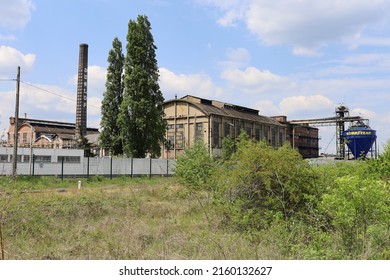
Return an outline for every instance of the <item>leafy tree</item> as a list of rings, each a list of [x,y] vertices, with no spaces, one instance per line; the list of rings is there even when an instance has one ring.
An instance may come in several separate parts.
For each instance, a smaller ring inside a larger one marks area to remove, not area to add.
[[[123,79],[124,57],[122,50],[122,44],[118,38],[115,38],[112,44],[113,48],[109,51],[106,87],[102,103],[101,112],[102,116],[101,123],[102,130],[100,136],[101,143],[104,148],[108,148],[113,155],[118,155],[123,153],[123,148],[120,131],[120,127],[118,125],[118,117],[120,108],[123,98]]]
[[[158,83],[159,75],[155,51],[157,48],[154,43],[153,37],[151,33],[151,25],[146,16],[138,16],[136,21],[130,20],[128,27],[127,42],[127,53],[125,61],[124,94],[120,110],[119,121],[119,125],[123,142],[124,153],[133,157],[144,157],[149,154],[153,157],[158,157],[161,153],[161,146],[164,142],[164,138],[166,127],[166,123],[163,118],[164,114],[163,109],[163,97]]]
[[[77,146],[78,149],[83,149],[84,151],[84,155],[85,157],[89,157],[93,156],[93,154],[91,150],[91,143],[89,143],[88,139],[84,136],[82,136],[78,141],[76,146]]]

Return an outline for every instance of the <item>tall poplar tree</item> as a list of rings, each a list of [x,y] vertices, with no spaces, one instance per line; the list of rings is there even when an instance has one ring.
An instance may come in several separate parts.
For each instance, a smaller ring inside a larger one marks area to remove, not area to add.
[[[166,123],[164,119],[163,103],[164,99],[158,83],[159,75],[155,51],[157,50],[151,31],[151,25],[147,17],[139,15],[136,21],[132,20],[129,21],[127,38],[127,53],[125,61],[125,75],[124,82],[125,86],[123,100],[120,111],[119,122],[123,144],[124,153],[133,157],[142,158],[149,154],[152,157],[157,157],[161,155],[161,146],[164,141],[166,127]]]
[[[123,99],[124,84],[123,81],[123,72],[125,59],[122,50],[122,44],[118,38],[113,39],[112,48],[109,52],[107,73],[106,88],[102,102],[101,113],[102,117],[101,122],[101,126],[102,130],[100,136],[101,145],[105,148],[109,149],[113,155],[118,155],[123,153],[123,147],[120,130],[118,123],[119,112]]]

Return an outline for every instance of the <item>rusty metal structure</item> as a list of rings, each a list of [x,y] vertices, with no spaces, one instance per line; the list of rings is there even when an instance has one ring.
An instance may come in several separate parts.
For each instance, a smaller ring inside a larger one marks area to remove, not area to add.
[[[335,108],[335,117],[313,119],[295,120],[290,121],[291,124],[300,125],[310,125],[315,127],[324,126],[336,126],[336,159],[344,159],[346,156],[346,144],[343,139],[343,134],[345,130],[346,124],[351,124],[357,121],[363,121],[368,122],[368,120],[364,119],[359,116],[350,116],[348,107],[344,106],[345,105],[341,105]]]

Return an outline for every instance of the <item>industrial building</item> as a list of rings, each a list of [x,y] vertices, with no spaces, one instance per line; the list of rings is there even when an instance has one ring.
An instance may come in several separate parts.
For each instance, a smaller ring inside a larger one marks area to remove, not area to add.
[[[290,142],[291,146],[299,151],[303,158],[315,158],[319,157],[319,129],[315,127],[310,126],[306,124],[295,124],[288,121],[286,116],[277,116],[272,118],[287,126],[286,140]]]
[[[13,146],[15,141],[16,136],[18,147],[51,148],[76,148],[78,143],[81,139],[86,138],[96,149],[99,132],[97,128],[87,128],[87,100],[88,66],[88,44],[80,44],[79,49],[78,79],[77,90],[76,123],[71,123],[37,119],[21,118],[17,117],[17,125],[15,117],[11,117],[8,132],[7,146]],[[15,127],[17,130],[17,135],[15,135]]]
[[[53,148],[75,148],[77,143],[76,131],[76,127],[75,123],[70,123],[54,121],[23,118],[19,118],[17,127],[18,131],[18,147]],[[14,146],[15,118],[11,116],[8,132],[8,146]],[[99,133],[98,128],[87,128],[85,137],[95,135]]]
[[[286,140],[286,125],[283,124],[272,118],[260,115],[258,110],[241,106],[202,98],[189,95],[179,99],[168,100],[164,104],[164,108],[165,118],[168,124],[166,137],[168,144],[164,149],[162,155],[165,158],[175,158],[181,154],[185,148],[189,147],[198,139],[203,141],[210,149],[212,153],[218,156],[221,152],[223,138],[229,137],[234,141],[243,130],[252,138],[258,140],[264,140],[274,147],[281,147]]]

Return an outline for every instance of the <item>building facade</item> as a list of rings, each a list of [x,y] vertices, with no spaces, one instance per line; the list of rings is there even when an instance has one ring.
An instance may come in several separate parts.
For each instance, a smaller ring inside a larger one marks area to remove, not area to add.
[[[299,153],[301,154],[303,158],[315,158],[319,157],[319,129],[308,125],[299,124],[301,125],[293,124],[288,122],[286,116],[277,116],[272,118],[283,124],[287,126],[286,140],[289,141],[292,147],[298,149]]]
[[[75,127],[76,129],[75,123],[70,123],[35,119],[19,118],[19,124],[16,126],[18,130],[18,147],[54,148],[74,148],[77,143]],[[12,146],[14,145],[15,118],[11,116],[8,132],[8,138],[7,145]],[[97,134],[99,133],[98,129],[92,128],[87,128],[87,134]]]
[[[168,143],[164,149],[162,155],[165,158],[175,158],[182,153],[184,149],[190,147],[198,139],[203,141],[209,148],[212,153],[218,156],[221,152],[223,138],[229,137],[234,141],[243,130],[251,137],[256,140],[263,140],[275,147],[280,147],[286,140],[286,126],[271,118],[260,115],[258,110],[226,103],[188,95],[180,99],[169,100],[164,103],[164,108],[165,118],[168,125],[166,138]]]

